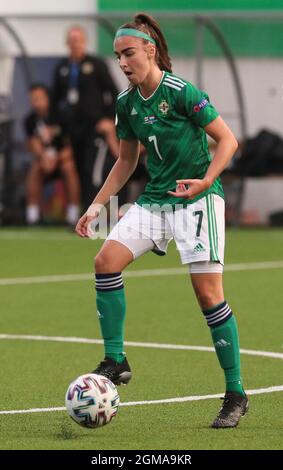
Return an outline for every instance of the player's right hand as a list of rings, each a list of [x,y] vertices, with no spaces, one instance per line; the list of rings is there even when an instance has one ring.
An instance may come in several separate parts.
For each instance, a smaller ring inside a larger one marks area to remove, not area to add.
[[[98,218],[100,212],[100,208],[94,204],[92,204],[85,213],[79,220],[76,226],[75,230],[77,234],[81,237],[86,238],[90,238],[92,234],[91,231],[90,226],[91,222],[97,218]]]

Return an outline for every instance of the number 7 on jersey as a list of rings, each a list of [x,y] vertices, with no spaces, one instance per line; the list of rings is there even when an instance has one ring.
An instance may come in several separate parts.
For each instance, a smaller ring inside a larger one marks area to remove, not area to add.
[[[162,160],[163,158],[160,153],[158,148],[157,141],[157,140],[156,136],[150,136],[148,137],[149,141],[149,142],[153,142],[154,143],[154,147],[157,154],[160,159]]]

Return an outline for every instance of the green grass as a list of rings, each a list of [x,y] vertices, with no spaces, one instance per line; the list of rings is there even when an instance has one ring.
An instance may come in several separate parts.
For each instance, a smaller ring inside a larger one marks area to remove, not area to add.
[[[215,399],[181,403],[121,407],[117,416],[109,426],[95,430],[86,430],[73,423],[65,412],[59,411],[9,415],[2,415],[0,422],[0,449],[264,449],[282,449],[282,392],[250,396],[250,412],[235,430],[215,431],[208,427],[219,408],[220,400]],[[0,411],[64,406],[64,396],[69,383],[77,376],[94,368],[103,355],[103,347],[99,345],[0,339],[1,381]],[[1,303],[0,334],[69,336],[101,338],[96,317],[95,294],[92,281],[72,281],[68,282],[0,286]],[[187,276],[179,275],[169,276],[129,278],[125,280],[128,308],[126,330],[126,340],[132,341],[211,346],[210,334],[197,304]],[[223,377],[214,353],[208,352],[128,347],[127,352],[134,374],[130,385],[119,389],[122,402],[126,402],[218,393],[223,392]],[[2,230],[0,234],[0,278],[11,278],[92,272],[93,258],[102,243],[79,239],[64,230]],[[273,269],[226,272],[225,277],[226,298],[237,316],[240,330],[241,348],[282,352],[282,291],[283,269]],[[227,233],[226,264],[283,260],[283,230],[231,230]],[[252,389],[282,385],[283,363],[280,359],[242,355],[242,370],[246,389]],[[164,259],[149,254],[136,261],[128,270],[180,267],[178,254],[172,243],[168,254]]]

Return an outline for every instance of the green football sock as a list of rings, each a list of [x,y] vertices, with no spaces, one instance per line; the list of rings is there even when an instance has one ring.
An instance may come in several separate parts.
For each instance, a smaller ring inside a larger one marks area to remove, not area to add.
[[[124,335],[124,327],[126,312],[126,305],[124,288],[121,273],[115,273],[111,274],[96,274],[96,283],[97,297],[96,295],[97,310],[102,336],[104,340],[105,356],[111,358],[120,364],[124,360],[125,356],[123,351]]]
[[[238,331],[236,319],[226,301],[222,303],[202,313],[204,313],[211,331],[212,338],[220,365],[224,371],[226,384],[226,391],[232,391],[244,394],[241,376],[239,339],[238,336]]]

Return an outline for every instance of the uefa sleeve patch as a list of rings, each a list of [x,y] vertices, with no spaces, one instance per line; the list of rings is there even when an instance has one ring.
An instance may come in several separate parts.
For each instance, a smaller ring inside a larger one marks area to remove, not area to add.
[[[200,112],[203,109],[209,104],[209,101],[205,98],[201,100],[199,104],[194,105],[193,110],[196,113]]]

